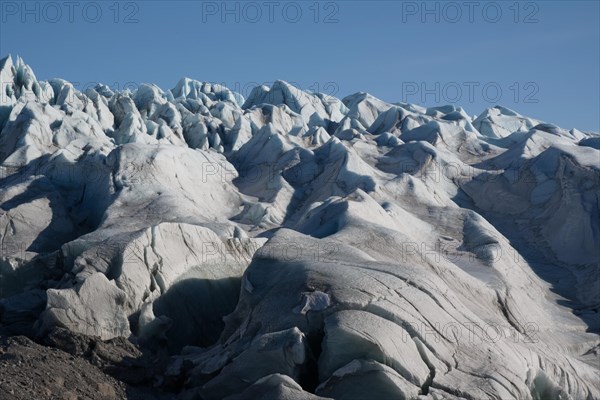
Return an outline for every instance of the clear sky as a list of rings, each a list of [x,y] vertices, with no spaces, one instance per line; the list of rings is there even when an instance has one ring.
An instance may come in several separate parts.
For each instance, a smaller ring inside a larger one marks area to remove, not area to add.
[[[117,89],[151,81],[164,89],[172,88],[182,76],[225,84],[247,96],[254,85],[281,79],[293,82],[303,89],[320,91],[341,97],[363,90],[389,102],[402,101],[426,105],[459,104],[471,114],[478,114],[485,108],[500,104],[524,114],[569,128],[600,131],[600,9],[598,1],[449,1],[434,2],[390,1],[258,1],[254,2],[160,1],[62,1],[26,2],[1,0],[0,5],[0,56],[20,54],[33,68],[39,80],[60,76],[83,87],[99,81]]]

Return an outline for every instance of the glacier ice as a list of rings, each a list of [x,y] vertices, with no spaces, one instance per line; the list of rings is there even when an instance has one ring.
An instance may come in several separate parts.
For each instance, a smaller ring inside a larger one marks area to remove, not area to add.
[[[42,337],[60,328],[106,340],[122,337],[172,357],[165,375],[178,377],[181,398],[280,399],[589,399],[600,398],[600,318],[600,134],[560,128],[497,105],[473,118],[458,106],[426,107],[402,103],[390,104],[362,92],[341,99],[300,90],[284,80],[255,88],[247,98],[221,85],[184,78],[168,91],[147,83],[132,91],[115,91],[102,84],[81,92],[65,79],[39,80],[21,58],[0,60],[0,238],[0,326],[4,332]]]

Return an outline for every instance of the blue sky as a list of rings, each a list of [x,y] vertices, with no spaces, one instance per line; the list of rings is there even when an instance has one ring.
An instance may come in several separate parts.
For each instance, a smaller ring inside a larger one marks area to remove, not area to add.
[[[234,2],[166,1],[28,2],[3,0],[0,4],[0,55],[21,55],[33,68],[39,80],[60,76],[84,87],[98,81],[119,88],[152,81],[164,89],[172,88],[182,76],[225,84],[247,96],[253,85],[281,79],[293,82],[303,89],[320,91],[340,97],[359,91],[365,91],[390,102],[403,101],[426,105],[458,104],[474,115],[496,104],[502,104],[524,114],[569,128],[600,131],[600,1],[541,1],[537,2],[475,1],[471,7],[463,1],[452,2],[368,1]]]

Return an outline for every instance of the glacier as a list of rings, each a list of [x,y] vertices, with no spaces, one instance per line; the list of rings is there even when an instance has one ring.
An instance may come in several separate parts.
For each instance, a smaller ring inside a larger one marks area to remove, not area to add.
[[[61,332],[108,341],[127,339],[145,352],[167,354],[153,386],[182,399],[599,399],[600,387],[600,133],[567,130],[497,105],[472,118],[463,108],[452,105],[428,108],[406,103],[388,103],[362,92],[341,99],[299,89],[284,81],[254,88],[247,99],[224,86],[183,77],[170,91],[145,83],[134,90],[114,91],[101,83],[82,92],[62,78],[39,82],[30,66],[9,56],[0,61],[0,238],[0,335],[25,335],[40,341]]]

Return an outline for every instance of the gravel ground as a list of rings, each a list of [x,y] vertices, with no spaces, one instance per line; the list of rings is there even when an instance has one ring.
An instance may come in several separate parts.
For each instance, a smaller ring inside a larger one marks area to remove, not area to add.
[[[16,399],[31,400],[52,400],[59,399],[70,400],[85,399],[98,400],[121,399],[126,398],[126,385],[105,374],[102,370],[83,359],[54,348],[42,346],[22,336],[3,339],[0,345],[0,398],[8,400]]]
[[[43,346],[23,336],[4,337],[0,336],[0,400],[102,400],[125,399],[143,400],[154,399],[167,400],[175,397],[171,395],[163,394],[153,389],[129,385],[103,372],[101,363],[106,367],[112,357],[113,361],[122,358],[123,348],[115,346],[94,347],[94,351],[83,357],[73,349],[74,354],[52,347]],[[121,371],[128,370],[124,366]],[[130,371],[137,371],[133,367]]]

